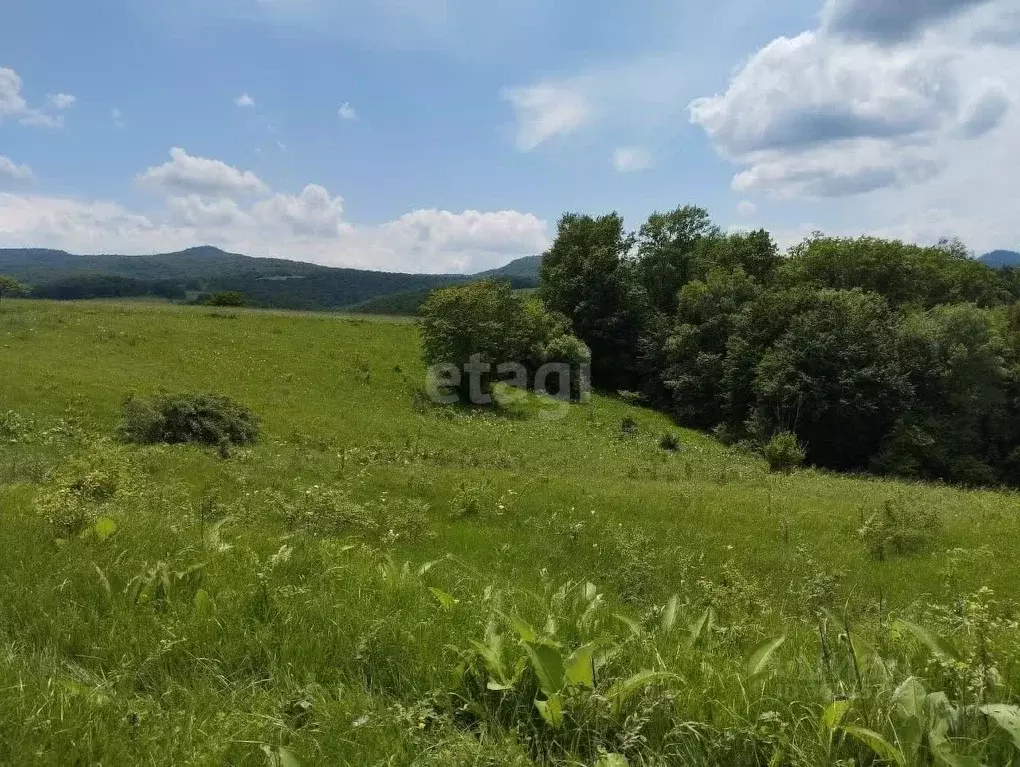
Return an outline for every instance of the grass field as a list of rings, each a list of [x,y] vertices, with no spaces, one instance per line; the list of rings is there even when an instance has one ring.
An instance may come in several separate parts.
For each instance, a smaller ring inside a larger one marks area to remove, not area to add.
[[[1018,702],[1020,650],[1015,605],[1020,577],[1018,495],[817,473],[770,474],[763,462],[615,398],[597,396],[556,421],[543,417],[552,405],[536,399],[504,411],[450,410],[427,402],[414,324],[372,318],[127,304],[5,301],[0,305],[0,538],[7,548],[0,569],[0,763],[5,764],[740,764],[1018,764],[1020,739],[981,706]],[[227,394],[250,406],[263,423],[263,440],[223,458],[214,449],[122,446],[113,438],[125,397],[161,391]],[[93,509],[102,523],[83,536],[61,537],[59,493],[101,479],[110,490]],[[912,679],[946,695],[955,720],[930,699],[913,723],[901,710]],[[880,556],[858,532],[887,513],[899,520]],[[680,436],[678,453],[658,447],[666,431]]]

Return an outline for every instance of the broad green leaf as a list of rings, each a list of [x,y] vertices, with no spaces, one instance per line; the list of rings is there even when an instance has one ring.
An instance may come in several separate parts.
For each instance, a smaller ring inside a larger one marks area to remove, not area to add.
[[[924,734],[926,716],[925,709],[926,692],[922,684],[913,676],[906,680],[894,691],[892,699],[892,714],[897,724],[896,733],[902,751],[912,759],[920,749]]]
[[[266,756],[270,767],[301,767],[302,763],[293,752],[283,746],[275,747],[263,744],[262,749]]]
[[[496,679],[500,684],[506,684],[507,676],[502,657],[502,637],[497,634],[492,634],[487,637],[488,643],[484,644],[475,640],[469,640],[470,644],[474,647],[482,658],[490,675]]]
[[[709,607],[702,615],[701,617],[690,626],[690,633],[687,642],[687,647],[692,648],[696,645],[706,628],[710,629],[714,625],[715,615],[713,608]]]
[[[429,587],[429,590],[444,609],[450,610],[458,601],[451,595],[435,587]]]
[[[678,595],[673,595],[664,607],[660,623],[660,628],[663,633],[667,634],[671,632],[675,624],[678,615],[679,599]]]
[[[594,767],[629,767],[629,763],[625,757],[617,753],[604,753],[599,758]]]
[[[97,565],[93,564],[98,576],[100,586],[107,600],[112,599],[112,590],[111,585],[106,575]]]
[[[634,636],[640,636],[643,632],[640,624],[628,617],[623,615],[614,613],[612,617],[627,626]]]
[[[562,701],[558,695],[551,695],[546,701],[535,699],[535,705],[543,718],[551,727],[558,728],[562,726],[564,719]]]
[[[923,627],[903,619],[899,619],[894,623],[894,627],[905,629],[912,634],[930,649],[934,654],[947,659],[960,660],[960,654],[948,641],[941,638]]]
[[[597,587],[592,582],[587,582],[583,588],[583,594],[585,601],[590,602],[594,601],[598,595]]]
[[[820,727],[823,733],[831,734],[840,726],[852,707],[850,700],[835,700],[827,708],[823,710],[820,720]]]
[[[1020,750],[1020,707],[1011,705],[993,704],[980,707],[981,712],[990,718],[1011,737],[1016,747]]]
[[[105,541],[117,532],[118,526],[114,520],[107,517],[100,517],[95,523],[93,529],[97,537],[101,541]]]
[[[614,715],[619,716],[625,703],[633,694],[654,682],[673,677],[671,673],[644,670],[624,680],[617,682],[606,691],[606,698],[612,703]]]
[[[205,546],[209,551],[220,552],[229,550],[231,546],[222,542],[221,535],[222,529],[226,523],[230,521],[230,517],[225,517],[210,525],[206,530],[204,537]]]
[[[204,589],[199,589],[195,594],[193,601],[193,609],[195,617],[204,618],[210,616],[213,612],[214,607],[212,599]]]
[[[549,696],[561,691],[565,685],[565,670],[562,657],[558,649],[548,644],[532,642],[524,642],[525,650],[539,679],[541,689]]]
[[[753,677],[760,675],[767,669],[775,653],[778,649],[786,640],[786,636],[784,635],[767,642],[756,650],[749,660],[747,669],[750,676]]]
[[[569,657],[565,665],[565,675],[568,683],[588,689],[593,689],[595,685],[593,659],[596,643],[589,643],[575,650]]]
[[[901,767],[906,767],[906,760],[901,752],[878,734],[868,729],[856,726],[848,725],[840,728],[873,751],[877,756],[888,764],[892,764]]]
[[[502,615],[510,624],[523,642],[539,642],[539,634],[531,625],[516,615]]]

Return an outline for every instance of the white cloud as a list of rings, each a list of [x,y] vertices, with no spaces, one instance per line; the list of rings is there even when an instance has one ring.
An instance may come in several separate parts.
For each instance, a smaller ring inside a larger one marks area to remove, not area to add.
[[[64,93],[57,93],[55,94],[48,94],[47,99],[48,105],[57,110],[65,110],[73,106],[76,101],[76,97],[72,95]]]
[[[755,215],[757,208],[756,204],[751,201],[745,200],[739,202],[736,209],[737,214],[741,217],[746,218]]]
[[[256,102],[247,92],[235,97],[234,102],[237,107],[244,108],[250,108],[255,106]]]
[[[543,83],[531,86],[506,89],[503,93],[503,98],[511,103],[515,111],[517,124],[516,140],[517,148],[524,152],[529,152],[548,140],[575,132],[593,118],[593,110],[585,95],[566,84]]]
[[[921,34],[927,28],[982,5],[988,4],[993,0],[827,0],[822,12],[822,24],[828,31],[851,38],[884,43],[898,43]]]
[[[81,253],[110,252],[139,254],[170,251],[205,243],[245,254],[286,258],[338,266],[420,272],[475,272],[499,266],[516,257],[542,252],[550,245],[548,224],[531,214],[511,210],[494,212],[464,211],[458,213],[432,209],[415,210],[383,224],[356,225],[346,220],[343,199],[319,185],[309,185],[297,194],[273,193],[262,184],[252,200],[239,200],[235,191],[255,191],[250,181],[239,182],[242,173],[218,161],[190,157],[178,149],[173,162],[145,172],[139,177],[168,194],[165,208],[142,214],[117,203],[37,195],[0,194],[0,246],[44,246]]]
[[[888,187],[902,188],[931,179],[943,169],[943,163],[921,151],[892,147],[884,142],[864,139],[843,141],[790,153],[776,151],[756,154],[752,167],[734,176],[732,188],[738,192],[765,191],[783,197],[840,197],[868,192]]]
[[[0,155],[0,181],[6,178],[18,182],[30,180],[33,178],[33,173],[30,167],[23,164],[19,165],[3,155]]]
[[[989,68],[989,48],[970,44],[974,22],[967,16],[953,23],[942,24],[968,4],[957,2],[919,3],[913,0],[889,7],[898,24],[910,20],[896,14],[915,13],[908,38],[933,23],[938,28],[899,45],[843,39],[824,29],[778,38],[754,55],[736,72],[724,93],[694,100],[690,106],[690,120],[704,129],[721,155],[748,167],[732,180],[737,191],[767,191],[784,197],[836,197],[867,193],[886,188],[903,189],[929,183],[954,162],[983,155],[983,138],[996,132],[1010,119],[1020,80],[1014,77],[1011,82],[988,78],[988,73],[1004,76],[1017,68],[1009,53],[998,53],[997,67]],[[844,7],[870,8],[874,0],[834,0],[826,6],[825,17],[831,25]]]
[[[653,163],[653,159],[651,155],[647,150],[640,147],[620,147],[615,150],[612,157],[612,163],[615,170],[620,173],[636,172],[650,168]]]
[[[63,126],[63,116],[48,113],[46,109],[64,110],[74,104],[74,97],[67,94],[59,94],[51,95],[45,108],[34,108],[29,106],[21,92],[23,83],[19,75],[13,69],[0,67],[0,124],[6,119],[13,119],[26,126],[58,128]]]
[[[221,161],[188,155],[182,148],[174,148],[170,150],[171,160],[161,165],[149,168],[137,177],[138,183],[146,188],[169,195],[188,194],[223,196],[262,194],[268,191],[266,184],[250,171],[239,170]]]
[[[338,115],[342,120],[349,121],[357,120],[357,113],[353,106],[348,102],[344,102],[338,109]]]

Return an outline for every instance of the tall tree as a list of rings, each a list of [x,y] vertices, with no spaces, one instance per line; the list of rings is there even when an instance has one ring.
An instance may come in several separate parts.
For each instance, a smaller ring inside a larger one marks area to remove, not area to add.
[[[622,217],[616,212],[598,217],[579,214],[566,214],[559,220],[557,238],[542,260],[540,296],[548,308],[570,318],[574,332],[592,351],[592,380],[596,387],[612,390],[638,388],[638,350],[647,315],[647,301],[635,282],[632,264],[628,257],[634,242],[633,237],[626,233]]]
[[[0,275],[0,299],[7,297],[17,297],[27,295],[29,292],[29,288],[12,277],[5,275]]]
[[[675,313],[678,291],[690,281],[703,277],[705,272],[703,249],[707,241],[719,237],[721,231],[712,223],[707,211],[699,207],[687,205],[665,213],[653,213],[639,231],[636,269],[639,281],[646,291],[651,305],[656,311],[671,315]]]

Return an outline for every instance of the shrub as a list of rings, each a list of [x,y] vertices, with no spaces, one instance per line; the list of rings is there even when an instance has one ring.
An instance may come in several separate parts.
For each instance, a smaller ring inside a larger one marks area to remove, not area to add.
[[[448,385],[435,382],[442,387],[456,390],[462,403],[472,398],[468,364],[474,359],[491,368],[478,376],[482,395],[487,395],[498,381],[507,379],[519,386],[533,386],[536,372],[543,363],[552,362],[566,363],[571,367],[572,388],[578,398],[582,390],[581,372],[591,359],[589,350],[584,344],[566,332],[567,322],[562,316],[547,312],[539,302],[526,299],[514,291],[508,283],[485,281],[435,290],[422,306],[420,322],[423,358],[428,366],[452,366],[462,375],[455,375]],[[498,368],[508,362],[522,365],[528,380],[516,380],[517,371]]]
[[[221,291],[213,294],[207,297],[204,302],[207,306],[228,307],[245,307],[247,302],[244,294],[236,291]]]
[[[682,449],[682,445],[679,439],[675,434],[669,433],[665,433],[660,438],[658,444],[661,449],[670,452],[678,452]]]
[[[625,436],[634,436],[638,431],[638,424],[633,418],[627,417],[622,419],[620,425],[621,434]]]
[[[138,485],[134,470],[123,450],[102,441],[90,446],[88,450],[54,472],[46,488],[36,500],[36,511],[52,526],[58,538],[71,538],[79,535],[106,513],[118,501],[135,493]]]
[[[906,556],[919,554],[930,548],[942,530],[941,519],[934,509],[909,509],[888,499],[881,510],[871,515],[858,531],[858,537],[864,542],[872,556],[881,562],[894,555]]]
[[[795,435],[788,432],[782,432],[774,436],[764,448],[763,453],[771,471],[789,474],[795,469],[803,465],[805,458],[805,451],[798,441]]]
[[[259,435],[259,426],[256,418],[249,409],[227,397],[201,394],[179,394],[175,395],[160,395],[145,399],[130,397],[125,404],[119,433],[126,441],[144,444],[183,444],[190,443],[217,446],[227,444],[244,445],[256,442]]]
[[[429,506],[417,498],[391,498],[384,494],[378,501],[363,504],[354,501],[345,489],[339,486],[325,487],[314,485],[292,499],[283,499],[279,501],[285,523],[289,529],[319,538],[332,538],[354,536],[387,544],[403,541],[416,540],[429,536],[427,514]]]

